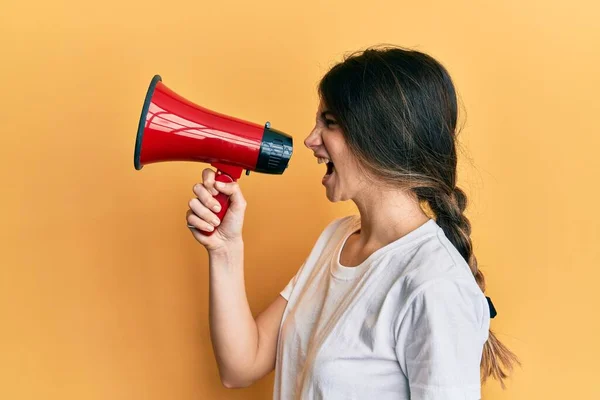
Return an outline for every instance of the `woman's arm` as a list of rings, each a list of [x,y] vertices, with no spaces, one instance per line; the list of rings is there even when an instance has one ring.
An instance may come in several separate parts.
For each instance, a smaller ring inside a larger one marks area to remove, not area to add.
[[[222,383],[226,388],[239,388],[249,386],[272,371],[275,367],[278,333],[281,321],[287,302],[283,297],[279,296],[254,319],[251,313],[245,290],[243,267],[243,245],[240,241],[237,245],[228,247],[227,252],[210,254],[210,323],[211,337]]]

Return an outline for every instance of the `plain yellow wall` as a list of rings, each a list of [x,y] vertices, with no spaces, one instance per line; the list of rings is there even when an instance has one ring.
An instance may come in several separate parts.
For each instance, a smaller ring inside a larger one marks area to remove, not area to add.
[[[234,391],[221,388],[211,348],[207,320],[207,261],[204,249],[195,242],[185,226],[187,203],[205,165],[186,163],[155,164],[135,172],[132,161],[134,138],[143,98],[152,75],[161,73],[164,83],[186,97],[209,108],[262,124],[266,121],[294,136],[296,145],[291,165],[283,176],[246,175],[240,180],[249,204],[245,228],[247,293],[255,313],[276,297],[308,253],[321,229],[333,218],[355,212],[351,204],[328,204],[320,180],[324,170],[301,144],[313,123],[317,104],[315,88],[320,76],[346,52],[379,43],[392,43],[427,51],[449,67],[464,104],[460,182],[470,196],[474,246],[499,313],[491,326],[523,361],[503,392],[494,381],[483,387],[484,399],[600,399],[598,298],[600,218],[598,214],[600,85],[600,6],[591,1],[339,1],[335,2],[229,1],[3,1],[0,10],[0,219],[0,399],[268,399],[272,392],[272,374],[250,389]]]

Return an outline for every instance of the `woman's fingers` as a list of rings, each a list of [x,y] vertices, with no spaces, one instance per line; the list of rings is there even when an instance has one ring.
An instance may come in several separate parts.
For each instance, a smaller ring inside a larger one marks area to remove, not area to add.
[[[209,191],[209,188],[202,184],[196,184],[193,189],[194,193],[202,204],[207,208],[211,209],[214,212],[218,212],[221,210],[221,206],[217,200],[213,196]],[[217,190],[213,188],[212,190]]]
[[[186,215],[186,219],[189,226],[201,231],[208,231],[212,232],[215,229],[213,225],[207,222],[199,217],[191,210],[187,210]]]
[[[215,171],[209,168],[207,168],[203,170],[202,174],[203,184],[207,189],[213,196],[218,194],[218,191],[214,188],[215,180]]]
[[[218,226],[221,222],[215,213],[210,210],[203,204],[202,204],[198,198],[194,198],[189,201],[189,207],[192,212],[200,219],[210,224],[214,227]]]
[[[231,201],[230,209],[243,210],[246,208],[246,201],[237,182],[231,182],[227,183],[221,182],[216,182],[215,186],[218,191],[229,196],[230,196],[230,203]]]

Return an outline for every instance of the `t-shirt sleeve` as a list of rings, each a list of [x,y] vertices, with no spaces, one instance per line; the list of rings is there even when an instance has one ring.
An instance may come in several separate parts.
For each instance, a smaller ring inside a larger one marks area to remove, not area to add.
[[[298,277],[303,269],[304,265],[304,263],[298,270],[294,276],[293,276],[285,287],[280,293],[282,297],[289,301],[292,292],[298,279]]]
[[[396,328],[396,354],[402,370],[408,379],[412,400],[477,400],[481,398],[480,367],[483,346],[487,338],[489,326],[489,309],[484,295],[473,282],[447,279],[428,283],[411,300]]]

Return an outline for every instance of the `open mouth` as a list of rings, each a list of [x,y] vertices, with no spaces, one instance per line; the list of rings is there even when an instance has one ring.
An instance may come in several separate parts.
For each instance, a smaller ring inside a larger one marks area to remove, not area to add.
[[[320,164],[325,163],[327,168],[326,173],[325,175],[328,176],[332,174],[335,170],[334,163],[330,160],[326,158],[318,158],[318,163]]]
[[[334,166],[333,162],[329,161],[326,165],[327,167],[326,175],[331,175],[334,171]]]

